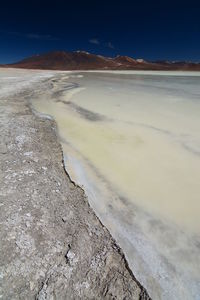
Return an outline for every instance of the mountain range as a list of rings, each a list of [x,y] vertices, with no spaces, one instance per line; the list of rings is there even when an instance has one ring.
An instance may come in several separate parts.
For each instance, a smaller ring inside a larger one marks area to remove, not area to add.
[[[62,51],[55,51],[46,53],[32,56],[15,63],[7,65],[4,65],[4,67],[9,67],[20,68],[33,69],[56,70],[173,70],[196,71],[200,71],[200,63],[188,62],[184,61],[180,62],[160,61],[151,62],[140,59],[136,59],[126,56],[121,56],[119,55],[113,58],[92,54],[85,51],[76,51],[72,52]]]

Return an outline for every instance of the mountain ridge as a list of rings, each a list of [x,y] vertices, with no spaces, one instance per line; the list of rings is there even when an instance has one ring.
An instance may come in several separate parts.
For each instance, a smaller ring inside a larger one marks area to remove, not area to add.
[[[89,52],[79,50],[74,52],[64,51],[53,51],[41,54],[34,55],[30,57],[24,59],[18,62],[4,65],[6,67],[33,69],[56,70],[172,70],[195,71],[200,71],[200,63],[187,62],[183,61],[178,62],[178,61],[172,62],[163,60],[159,60],[154,62],[143,60],[142,58],[138,59],[135,59],[131,57],[119,55],[113,58],[89,53]]]

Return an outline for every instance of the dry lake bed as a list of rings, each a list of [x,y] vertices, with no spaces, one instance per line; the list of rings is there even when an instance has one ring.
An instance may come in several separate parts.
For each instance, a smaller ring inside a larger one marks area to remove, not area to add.
[[[123,250],[134,275],[148,291],[152,299],[200,299],[200,223],[199,219],[200,201],[200,72],[152,72],[148,71],[100,72],[65,72],[10,70],[0,71],[0,96],[8,97],[25,89],[29,91],[26,97],[35,114],[52,116],[57,123],[58,131],[64,154],[65,167],[72,180],[84,188],[92,208]]]

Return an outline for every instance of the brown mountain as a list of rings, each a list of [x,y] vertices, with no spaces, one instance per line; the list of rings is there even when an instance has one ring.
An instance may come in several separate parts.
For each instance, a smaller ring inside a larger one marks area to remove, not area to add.
[[[125,64],[129,65],[132,64],[130,65],[135,64],[137,64],[137,61],[134,59],[130,57],[126,56],[121,56],[120,55],[116,56],[114,59],[113,57],[113,61],[114,61],[120,64]]]
[[[68,52],[64,51],[53,51],[55,52],[44,53],[46,54],[36,55],[22,60],[22,61],[12,64],[6,66],[11,67],[33,69],[65,70],[101,70],[105,69],[116,70],[193,70],[197,71],[200,70],[200,63],[176,62],[161,61],[153,62],[149,62],[142,59],[137,59],[137,60],[127,56],[118,56],[114,58],[111,58],[93,54],[83,51]]]
[[[55,52],[44,53],[46,54],[36,55],[25,59],[17,63],[12,64],[9,66],[23,68],[42,69],[65,70],[79,70],[98,69],[115,68],[115,63],[111,60],[102,56],[95,55],[84,51],[69,52],[61,51],[53,51]]]

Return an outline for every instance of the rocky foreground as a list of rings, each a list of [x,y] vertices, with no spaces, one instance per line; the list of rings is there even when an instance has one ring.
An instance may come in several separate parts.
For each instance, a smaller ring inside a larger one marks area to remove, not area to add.
[[[0,279],[1,283],[0,298],[5,299],[98,299],[150,299],[143,287],[139,284],[133,275],[121,250],[116,244],[107,229],[103,226],[90,207],[83,190],[72,182],[64,168],[62,150],[58,140],[54,121],[34,115],[28,105],[29,91],[7,98],[0,99],[0,162],[1,166],[0,181],[0,193],[1,199],[0,220],[1,224],[0,239]]]

